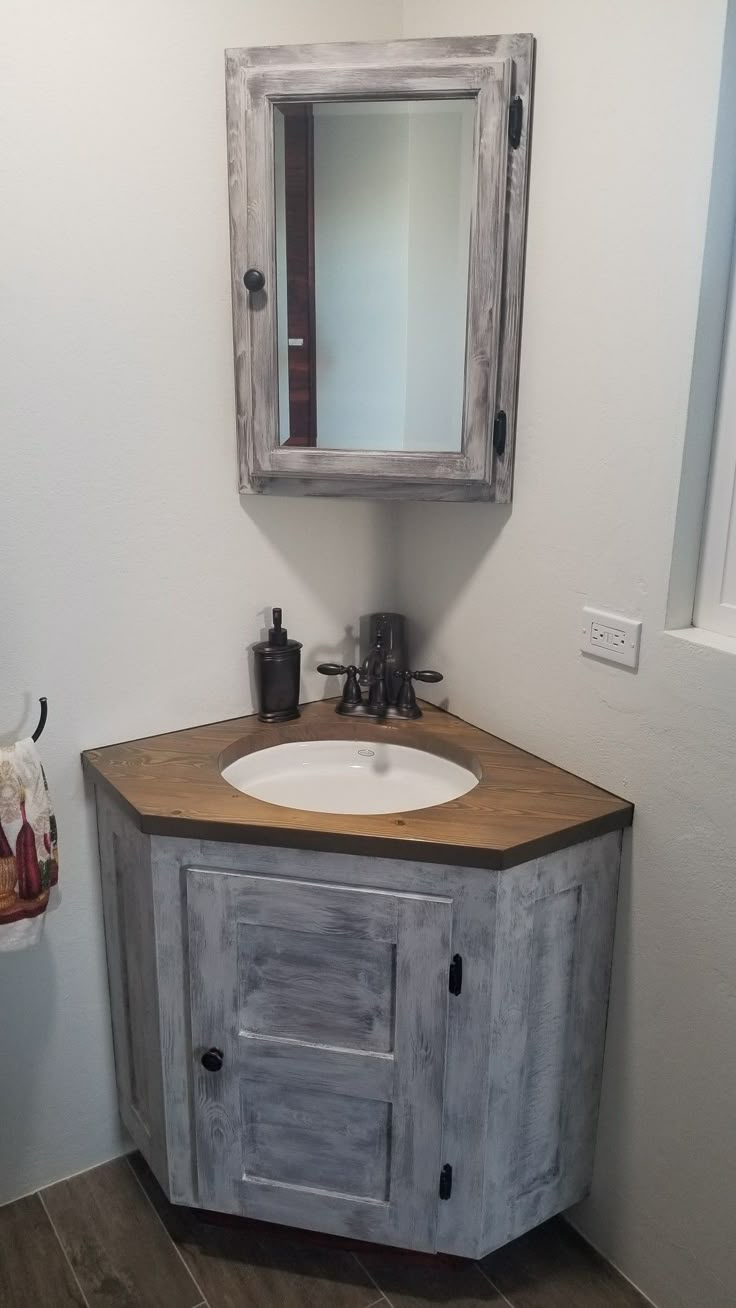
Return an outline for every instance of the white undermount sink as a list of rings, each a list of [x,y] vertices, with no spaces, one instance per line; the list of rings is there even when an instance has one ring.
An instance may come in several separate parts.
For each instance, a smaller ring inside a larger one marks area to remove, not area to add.
[[[272,804],[316,812],[363,814],[404,812],[443,804],[466,793],[477,785],[478,779],[471,770],[436,754],[394,743],[354,740],[314,740],[286,743],[252,752],[232,762],[222,770],[223,779],[242,792]]]

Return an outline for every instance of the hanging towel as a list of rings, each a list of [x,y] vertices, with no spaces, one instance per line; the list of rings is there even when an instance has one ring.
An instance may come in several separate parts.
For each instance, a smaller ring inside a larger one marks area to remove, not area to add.
[[[0,747],[0,952],[21,949],[36,943],[41,938],[46,910],[57,898],[58,866],[57,829],[45,775],[35,743],[30,736],[9,747]]]

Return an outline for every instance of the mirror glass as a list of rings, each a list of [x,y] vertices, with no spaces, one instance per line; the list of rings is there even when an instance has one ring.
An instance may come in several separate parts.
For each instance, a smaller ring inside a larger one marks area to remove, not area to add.
[[[474,177],[473,143],[476,104],[474,98],[286,102],[274,106],[274,143],[280,444],[326,450],[461,451],[470,223]]]

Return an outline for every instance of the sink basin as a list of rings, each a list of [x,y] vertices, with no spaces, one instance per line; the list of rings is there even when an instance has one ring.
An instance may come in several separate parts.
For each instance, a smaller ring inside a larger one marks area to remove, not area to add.
[[[286,743],[253,752],[232,762],[221,771],[224,779],[241,792],[276,805],[317,812],[353,814],[372,814],[404,812],[443,804],[466,793],[479,783],[474,771],[443,757],[407,746],[384,742],[353,740],[314,740]]]

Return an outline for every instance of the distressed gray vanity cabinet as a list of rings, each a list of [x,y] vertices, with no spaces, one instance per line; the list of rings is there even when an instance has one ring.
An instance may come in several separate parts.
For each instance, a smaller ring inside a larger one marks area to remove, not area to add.
[[[129,1132],[172,1201],[374,1241],[472,1256],[484,1254],[581,1199],[590,1182],[602,1060],[621,841],[619,830],[502,870],[142,834],[123,802],[96,788],[116,1066],[121,1112]]]

